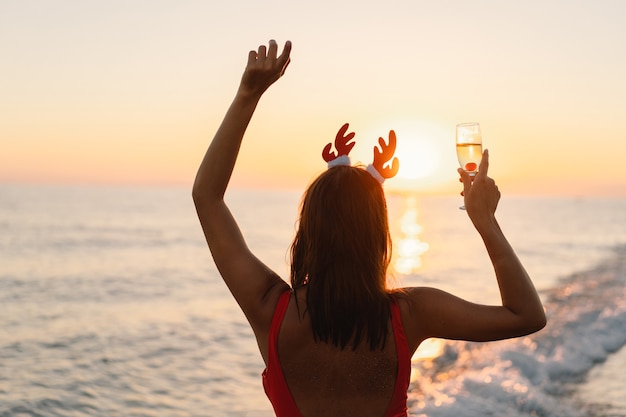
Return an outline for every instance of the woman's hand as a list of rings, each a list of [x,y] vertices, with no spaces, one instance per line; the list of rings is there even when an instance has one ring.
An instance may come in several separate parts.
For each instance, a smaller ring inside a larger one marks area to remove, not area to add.
[[[476,227],[480,226],[486,221],[492,220],[495,216],[495,212],[501,195],[495,182],[492,178],[488,177],[489,159],[489,155],[488,150],[484,150],[478,172],[473,179],[467,172],[460,168],[458,169],[464,189],[462,193],[467,213]]]
[[[287,41],[280,56],[277,56],[278,50],[278,46],[275,40],[270,40],[268,48],[264,45],[259,46],[258,51],[253,50],[249,52],[247,64],[242,77],[238,93],[245,96],[255,96],[259,97],[271,85],[283,75],[290,62],[291,42]]]

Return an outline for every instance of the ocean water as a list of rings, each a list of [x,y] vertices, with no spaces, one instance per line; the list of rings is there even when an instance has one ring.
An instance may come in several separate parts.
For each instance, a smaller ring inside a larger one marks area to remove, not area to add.
[[[271,407],[263,392],[260,376],[263,364],[251,331],[214,267],[199,226],[188,188],[55,186],[0,184],[0,416],[22,417],[31,416],[272,416]],[[543,331],[527,337],[484,344],[431,340],[423,344],[414,357],[409,403],[411,416],[578,416],[597,417],[626,416],[626,200],[622,199],[560,198],[516,198],[504,196],[499,207],[500,224],[533,278],[546,305],[549,323]],[[392,285],[432,285],[477,302],[498,302],[497,286],[484,248],[464,212],[458,210],[459,198],[390,194],[388,198],[394,247]],[[288,276],[287,249],[292,237],[299,196],[298,192],[234,190],[226,196],[253,251],[282,276]]]

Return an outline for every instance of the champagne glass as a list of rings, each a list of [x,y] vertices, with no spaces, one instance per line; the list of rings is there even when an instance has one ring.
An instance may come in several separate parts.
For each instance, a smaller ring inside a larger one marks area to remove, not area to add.
[[[456,125],[456,150],[459,163],[462,169],[464,169],[471,177],[475,176],[482,158],[482,137],[479,123],[464,123]],[[464,205],[458,208],[462,210],[466,210]]]

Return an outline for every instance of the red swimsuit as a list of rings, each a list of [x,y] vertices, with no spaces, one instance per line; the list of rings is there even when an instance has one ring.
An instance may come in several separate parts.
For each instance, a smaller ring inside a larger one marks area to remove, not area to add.
[[[277,417],[303,417],[295,403],[284,378],[278,356],[277,349],[278,334],[289,302],[291,291],[287,289],[280,297],[273,316],[269,335],[268,356],[268,364],[262,375],[263,385],[267,396],[272,404]],[[399,307],[396,302],[391,302],[390,306],[398,360],[398,371],[391,403],[384,417],[407,417],[407,392],[410,382],[411,360],[405,334],[403,329]]]

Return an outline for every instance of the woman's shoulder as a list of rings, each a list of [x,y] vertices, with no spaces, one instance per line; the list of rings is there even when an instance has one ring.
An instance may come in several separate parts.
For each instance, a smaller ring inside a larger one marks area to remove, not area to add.
[[[439,289],[432,287],[421,286],[419,287],[405,287],[393,289],[389,291],[390,295],[401,304],[405,304],[407,308],[425,306],[434,299],[435,300],[444,296],[448,296],[449,294]]]
[[[433,319],[428,312],[432,303],[438,302],[443,292],[435,288],[429,287],[406,287],[392,290],[390,294],[397,304],[399,308],[405,333],[409,347],[411,353],[415,352],[420,343],[427,338],[426,334],[427,320]]]

